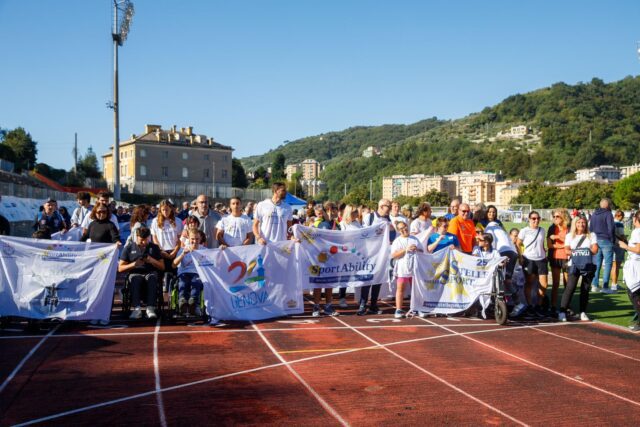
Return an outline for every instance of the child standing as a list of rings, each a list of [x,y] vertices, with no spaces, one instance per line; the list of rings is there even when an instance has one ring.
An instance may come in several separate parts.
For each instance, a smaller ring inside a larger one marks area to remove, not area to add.
[[[178,305],[180,313],[194,315],[199,317],[202,315],[199,304],[200,300],[200,295],[203,289],[203,284],[199,277],[194,263],[192,257],[192,251],[197,250],[202,243],[205,236],[202,231],[194,229],[188,229],[188,241],[183,248],[180,249],[178,254],[173,262],[173,267],[178,269],[178,288],[179,298]]]
[[[400,319],[405,317],[405,313],[402,308],[405,286],[411,286],[415,261],[415,256],[417,252],[422,252],[420,241],[414,236],[410,235],[408,226],[402,221],[396,221],[395,227],[400,236],[395,239],[391,247],[391,256],[395,261],[393,273],[396,278],[397,287],[396,290],[396,308],[394,318]]]

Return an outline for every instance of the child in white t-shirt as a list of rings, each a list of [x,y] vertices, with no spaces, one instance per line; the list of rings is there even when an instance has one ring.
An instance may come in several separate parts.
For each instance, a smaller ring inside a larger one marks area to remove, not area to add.
[[[391,256],[395,261],[393,272],[396,279],[397,288],[396,289],[396,308],[394,317],[399,319],[405,317],[405,313],[402,309],[405,286],[411,286],[413,277],[413,269],[415,264],[416,252],[423,252],[420,241],[414,236],[410,235],[408,225],[402,221],[396,221],[395,225],[396,231],[400,234],[393,242],[391,248]]]
[[[200,295],[203,289],[203,283],[199,277],[194,263],[192,257],[192,251],[197,250],[206,238],[205,233],[199,230],[190,229],[188,232],[189,241],[184,247],[180,249],[176,257],[173,261],[173,267],[178,269],[178,305],[180,314],[191,314],[197,316],[201,316],[201,311],[199,306],[200,300]]]

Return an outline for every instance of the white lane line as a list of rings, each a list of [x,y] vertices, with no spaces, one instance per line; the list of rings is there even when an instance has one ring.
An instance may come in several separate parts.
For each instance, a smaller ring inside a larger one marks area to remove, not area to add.
[[[522,426],[528,425],[501,410],[478,398],[463,390],[451,383],[420,366],[387,347],[387,345],[380,344],[380,343],[355,328],[350,328],[355,332],[377,346],[382,348],[391,354],[396,357],[434,379],[458,392],[468,398],[480,404],[490,410],[495,412],[512,421]],[[337,317],[333,318],[349,328],[348,324]]]
[[[29,425],[95,409],[145,397],[156,394],[158,391],[154,390],[99,403],[32,420],[18,425]],[[245,370],[234,372],[168,387],[161,389],[163,393],[208,383],[228,378],[278,367],[283,366],[283,362]],[[328,357],[333,357],[356,352],[370,350],[380,346],[372,346],[355,349],[352,349],[298,359],[287,362],[291,364],[303,363],[305,362]],[[455,337],[455,334],[447,334],[400,341],[385,344],[386,347],[424,341]],[[459,335],[490,333],[498,331],[508,331],[529,328],[529,326],[522,326],[505,329],[491,329],[459,333]],[[557,324],[551,324],[547,327],[569,325],[572,323],[559,323]]]
[[[546,371],[559,376],[568,380],[574,382],[616,398],[631,404],[638,406],[640,406],[640,402],[632,400],[594,385],[559,372],[545,366],[541,365],[509,352],[471,337],[459,333],[444,326],[440,325],[440,327],[456,335],[457,335],[481,345],[530,365]],[[422,321],[433,323],[426,319],[421,319]],[[536,327],[530,326],[530,330]]]
[[[592,344],[588,343],[572,338],[564,336],[550,332],[534,327],[533,329],[540,332],[554,336],[560,338],[574,342],[606,352],[614,355],[632,360],[640,363],[640,358],[635,358],[609,349]]]
[[[78,333],[58,334],[51,337],[52,339],[63,338],[93,337],[124,336],[134,336],[155,335],[155,331],[148,331],[144,332],[84,333]],[[162,335],[191,334],[241,333],[257,333],[252,329],[231,329],[227,330],[221,329],[204,330],[190,329],[185,330],[171,331],[162,331],[157,334]],[[381,325],[373,325],[353,326],[353,328],[360,329],[400,329],[423,328],[427,329],[440,327],[439,325],[421,324]],[[330,327],[301,327],[279,328],[270,328],[260,329],[264,332],[294,332],[316,330],[346,330],[350,328],[340,326]],[[17,336],[0,336],[0,341],[4,340],[25,339],[36,339],[40,336],[26,335],[21,335]],[[483,325],[474,322],[473,324],[453,324],[448,326],[454,328],[474,327],[476,328]],[[577,326],[578,324],[574,322],[568,322],[565,324]],[[497,325],[491,325],[498,329],[502,329]]]
[[[20,362],[3,382],[0,386],[0,393],[4,390],[23,366],[33,355],[41,346],[44,342],[56,332],[61,325],[60,323],[47,333],[29,352]]]
[[[154,339],[153,346],[153,359],[155,382],[156,397],[158,408],[159,413],[160,423],[162,427],[167,427],[166,417],[164,407],[163,401],[161,384],[160,377],[159,362],[158,353],[158,333],[160,329],[161,320],[162,319],[158,318],[155,329]]]
[[[269,349],[278,359],[311,394],[331,416],[335,418],[341,425],[346,426],[350,426],[331,405],[323,399],[317,391],[311,387],[293,367],[279,354],[259,328],[251,321],[253,327]]]

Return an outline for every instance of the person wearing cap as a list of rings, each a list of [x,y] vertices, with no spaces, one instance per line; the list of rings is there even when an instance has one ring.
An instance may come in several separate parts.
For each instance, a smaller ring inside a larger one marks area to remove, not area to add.
[[[56,200],[52,198],[48,198],[43,205],[44,209],[38,213],[33,229],[36,231],[41,228],[48,227],[52,234],[61,231],[64,233],[68,230],[67,224],[56,208],[57,204]]]

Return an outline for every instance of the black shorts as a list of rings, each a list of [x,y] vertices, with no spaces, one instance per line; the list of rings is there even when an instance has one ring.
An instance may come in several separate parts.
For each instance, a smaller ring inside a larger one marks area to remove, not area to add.
[[[523,267],[525,274],[530,275],[547,275],[548,273],[547,259],[545,258],[541,260],[531,260],[523,257]]]
[[[505,272],[505,278],[509,279],[513,276],[513,272],[516,264],[518,261],[518,256],[516,252],[509,251],[505,251],[500,253],[501,256],[505,256],[508,257],[508,261],[506,265]]]
[[[567,271],[567,266],[568,260],[564,259],[549,258],[549,265],[553,268],[559,268],[564,271]]]

